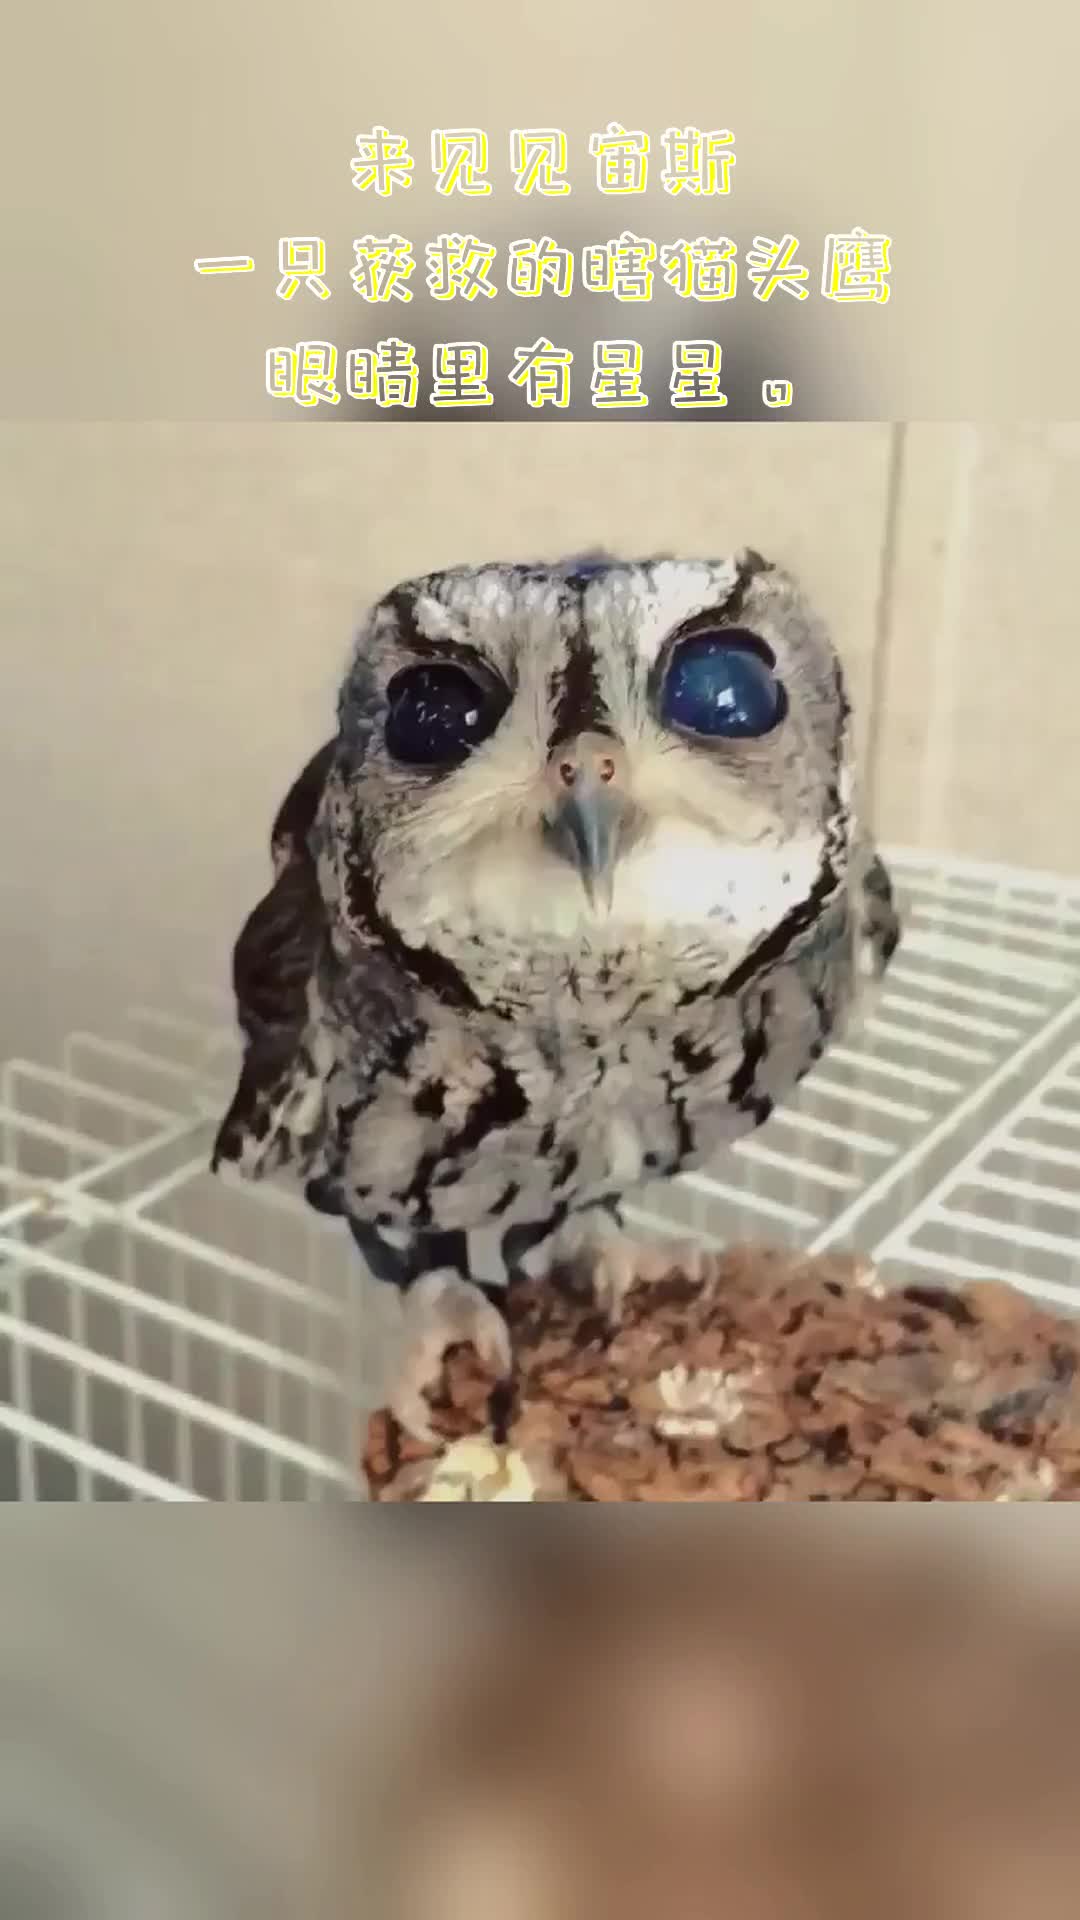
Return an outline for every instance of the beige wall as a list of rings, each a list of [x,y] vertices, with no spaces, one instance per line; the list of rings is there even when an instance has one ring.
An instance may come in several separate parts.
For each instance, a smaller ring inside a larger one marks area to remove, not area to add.
[[[851,670],[867,747],[867,775],[882,836],[982,857],[1080,872],[1080,651],[1075,644],[1071,540],[1080,504],[1080,427],[997,430],[960,426],[732,425],[711,433],[684,424],[417,425],[300,432],[291,426],[33,425],[0,428],[0,561],[5,699],[0,734],[1,1052],[52,1054],[73,1024],[113,1022],[132,1000],[176,1000],[186,982],[221,979],[234,930],[266,878],[265,833],[288,778],[331,725],[334,688],[356,614],[368,598],[406,573],[462,560],[551,554],[599,541],[627,551],[720,551],[746,541],[796,569],[832,623]]]
[[[430,239],[451,215],[496,244],[549,231],[574,246],[630,229],[645,237],[732,234],[742,254],[754,237],[792,234],[815,281],[824,235],[856,224],[892,237],[892,296],[884,307],[752,298],[745,282],[719,324],[726,372],[757,419],[761,377],[790,374],[804,419],[1051,417],[1080,410],[1075,317],[1080,296],[1080,250],[1062,241],[1074,225],[1080,11],[1059,0],[941,6],[940,0],[758,0],[743,6],[699,0],[669,12],[646,0],[549,0],[540,8],[487,0],[382,6],[330,0],[300,12],[285,0],[190,0],[179,7],[110,0],[96,6],[14,8],[10,87],[0,132],[7,145],[5,352],[0,358],[0,413],[14,417],[219,420],[283,416],[264,391],[265,349],[303,337],[317,312],[319,335],[356,346],[389,312],[357,302],[348,281],[355,238],[369,231]],[[658,187],[659,135],[669,126],[733,130],[737,160],[731,197],[690,208]],[[557,342],[570,323],[587,363],[593,331],[669,340],[714,322],[658,290],[656,301],[627,307],[586,294],[546,309]],[[564,205],[515,195],[507,169],[509,129],[556,126],[567,133],[573,191]],[[479,128],[489,135],[493,192],[485,204],[435,195],[429,163],[432,128]],[[652,135],[654,161],[648,193],[622,201],[597,195],[587,138],[613,120]],[[409,136],[416,164],[413,189],[382,201],[353,191],[349,169],[357,135],[378,123]],[[285,308],[275,295],[281,236],[323,236],[334,298]],[[481,340],[535,339],[531,308],[505,296],[488,302]],[[393,316],[405,340],[429,341],[439,313],[423,295]],[[249,251],[257,269],[240,280],[203,279],[193,259]]]

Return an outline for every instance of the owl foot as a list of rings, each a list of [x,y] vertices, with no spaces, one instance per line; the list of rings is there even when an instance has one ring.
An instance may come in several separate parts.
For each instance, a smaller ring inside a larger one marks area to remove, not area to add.
[[[593,1294],[610,1325],[617,1325],[621,1319],[626,1298],[634,1285],[655,1283],[678,1272],[700,1286],[709,1284],[715,1271],[716,1253],[696,1242],[642,1242],[621,1234],[605,1245],[595,1261],[592,1276]]]
[[[389,1408],[401,1427],[420,1442],[431,1445],[436,1439],[428,1415],[425,1391],[439,1383],[448,1349],[459,1344],[471,1344],[484,1365],[501,1379],[511,1371],[512,1355],[508,1328],[501,1314],[480,1289],[449,1268],[426,1273],[404,1296],[404,1353]]]

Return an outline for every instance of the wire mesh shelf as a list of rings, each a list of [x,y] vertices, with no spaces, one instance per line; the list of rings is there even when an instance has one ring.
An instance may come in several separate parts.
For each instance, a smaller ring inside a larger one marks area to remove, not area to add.
[[[70,1034],[57,1068],[15,1058],[0,1069],[0,1499],[331,1500],[355,1498],[358,1422],[378,1389],[397,1308],[387,1291],[366,1281],[350,1237],[281,1184],[250,1185],[208,1173],[211,1137],[231,1090],[237,1048],[228,1003],[208,992],[180,1012],[135,1007],[124,1035]],[[779,1239],[812,1251],[855,1246],[872,1255],[886,1279],[930,1270],[941,1280],[996,1276],[1057,1307],[1080,1307],[1080,881],[893,850],[888,855],[905,911],[906,939],[870,1012],[758,1133],[733,1148],[713,1170],[645,1191],[631,1213],[650,1232],[709,1241]]]

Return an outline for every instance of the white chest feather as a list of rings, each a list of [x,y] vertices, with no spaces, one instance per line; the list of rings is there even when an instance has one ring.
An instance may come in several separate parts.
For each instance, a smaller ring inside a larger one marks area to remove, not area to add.
[[[809,892],[820,866],[823,840],[820,832],[777,846],[731,846],[695,826],[680,822],[663,825],[618,862],[610,911],[589,904],[578,876],[565,862],[538,845],[525,858],[517,844],[495,842],[417,877],[405,871],[388,877],[380,894],[385,910],[406,939],[416,944],[429,942],[451,955],[469,941],[557,940],[589,949],[619,948],[682,928],[722,935],[734,929],[751,944]]]

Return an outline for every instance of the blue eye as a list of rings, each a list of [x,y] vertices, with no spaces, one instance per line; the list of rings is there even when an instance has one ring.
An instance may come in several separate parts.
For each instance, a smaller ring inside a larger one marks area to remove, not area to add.
[[[715,740],[760,738],[772,731],[787,711],[786,696],[753,636],[734,628],[695,635],[675,646],[661,691],[661,714],[666,724]]]
[[[506,705],[493,686],[487,686],[460,667],[441,663],[411,667],[395,675],[388,687],[389,709],[385,725],[386,746],[394,759],[406,764],[421,766],[451,766],[464,760],[473,748],[495,730]]]

